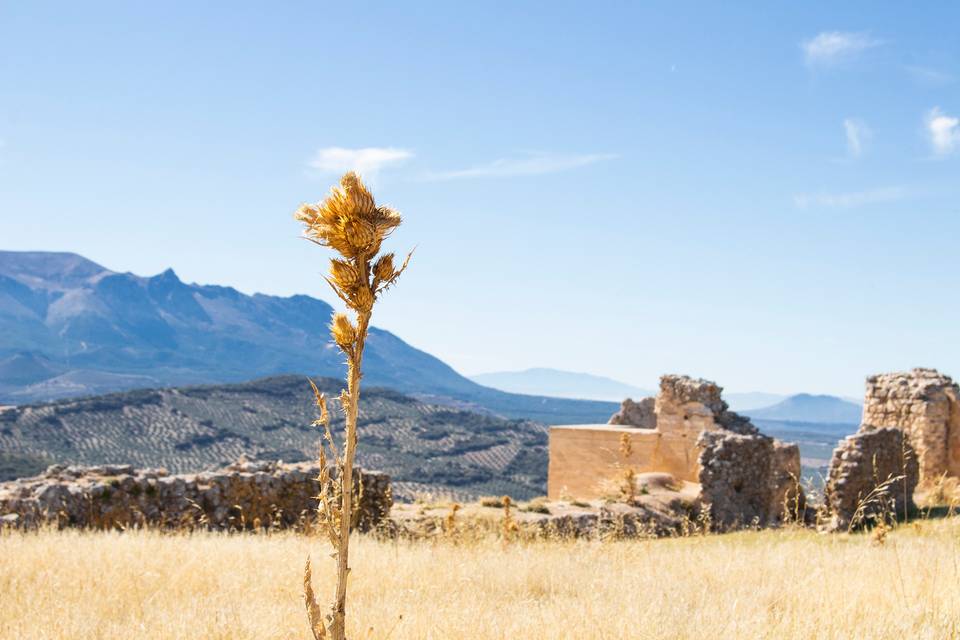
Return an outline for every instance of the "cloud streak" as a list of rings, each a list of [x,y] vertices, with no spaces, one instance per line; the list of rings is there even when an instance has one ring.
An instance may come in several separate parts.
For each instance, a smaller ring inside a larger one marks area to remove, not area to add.
[[[828,193],[800,194],[794,197],[795,204],[799,209],[816,208],[849,209],[875,204],[880,204],[900,200],[908,196],[909,192],[905,187],[893,186],[861,191],[841,193]]]
[[[848,155],[853,158],[859,158],[864,152],[866,146],[872,137],[872,131],[863,121],[853,118],[848,118],[843,121],[847,144]]]
[[[849,32],[832,31],[820,33],[814,37],[801,43],[807,65],[830,64],[851,58],[864,51],[884,43],[880,40],[875,38],[864,32]]]
[[[617,154],[566,154],[532,153],[525,156],[498,159],[491,162],[462,169],[426,173],[425,180],[447,180],[492,177],[506,177],[540,175],[565,171],[616,158]]]
[[[404,149],[389,147],[370,147],[353,149],[340,147],[328,147],[319,149],[308,162],[308,166],[313,170],[320,173],[344,173],[352,170],[373,178],[381,169],[401,164],[414,156],[412,151]]]
[[[942,86],[950,84],[954,81],[954,77],[948,73],[939,70],[926,67],[907,65],[903,65],[903,69],[907,71],[914,79],[923,84],[931,86]]]
[[[926,119],[926,125],[930,143],[935,153],[940,156],[946,156],[960,149],[960,118],[946,115],[939,107],[935,107],[928,112]]]

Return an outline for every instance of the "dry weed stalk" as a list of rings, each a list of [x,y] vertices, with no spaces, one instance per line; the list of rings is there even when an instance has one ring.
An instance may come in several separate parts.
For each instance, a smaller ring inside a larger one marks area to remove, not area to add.
[[[512,504],[512,500],[509,496],[505,495],[501,499],[504,511],[501,523],[501,532],[504,542],[510,542],[518,535],[520,530],[518,524],[514,518],[511,510]]]
[[[636,496],[636,469],[630,465],[629,461],[633,453],[632,440],[629,434],[623,432],[620,437],[619,448],[619,452],[623,459],[624,463],[621,490],[621,497],[628,503],[632,503]]]
[[[395,282],[409,262],[409,255],[399,269],[395,267],[393,252],[378,256],[382,242],[402,222],[399,213],[387,206],[377,206],[372,195],[357,175],[351,172],[344,175],[328,197],[318,204],[303,204],[294,217],[305,225],[304,237],[316,244],[334,249],[341,257],[331,259],[330,276],[325,278],[337,295],[355,315],[354,322],[344,313],[335,313],[331,323],[331,336],[347,359],[347,389],[340,393],[340,406],[345,416],[345,434],[342,453],[333,440],[325,395],[311,382],[320,416],[313,424],[323,428],[323,440],[320,444],[320,490],[318,510],[318,525],[328,538],[337,561],[337,580],[335,597],[327,614],[323,615],[312,589],[310,560],[308,556],[304,577],[305,600],[310,625],[315,639],[345,640],[345,628],[349,538],[356,507],[353,502],[353,470],[357,444],[357,420],[359,404],[362,357],[373,307],[380,294]],[[332,477],[327,465],[327,451],[335,464],[336,472]]]
[[[891,474],[884,480],[878,483],[864,496],[859,499],[856,508],[848,526],[848,534],[871,518],[877,521],[884,521],[888,519],[896,520],[895,500],[891,497],[896,483],[904,479],[904,476],[895,476]]]

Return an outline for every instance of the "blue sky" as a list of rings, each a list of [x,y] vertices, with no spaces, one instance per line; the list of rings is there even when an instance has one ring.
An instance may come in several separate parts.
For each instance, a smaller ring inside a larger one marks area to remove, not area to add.
[[[307,293],[332,301],[321,278],[326,255],[300,239],[291,214],[300,202],[321,199],[342,168],[361,167],[381,199],[401,209],[407,220],[392,241],[398,251],[418,246],[410,270],[377,310],[375,322],[468,373],[545,366],[606,375],[649,388],[664,371],[711,377],[731,390],[808,391],[860,396],[865,374],[923,365],[960,375],[960,297],[957,293],[960,163],[960,5],[953,3],[752,3],[464,3],[0,3],[0,250],[73,250],[116,270],[152,275],[172,266],[184,280],[278,294]]]

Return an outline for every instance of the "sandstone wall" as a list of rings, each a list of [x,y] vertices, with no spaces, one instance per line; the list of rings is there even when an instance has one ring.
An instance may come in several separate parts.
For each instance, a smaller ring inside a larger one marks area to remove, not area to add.
[[[852,526],[860,526],[885,515],[903,517],[914,507],[913,494],[919,480],[919,467],[915,453],[909,443],[904,440],[904,432],[895,428],[881,428],[858,432],[841,441],[833,453],[825,489],[825,499],[830,519],[825,528],[829,530],[846,530]],[[902,479],[891,482],[886,482],[901,475]],[[861,514],[856,513],[862,503],[863,507]]]
[[[799,485],[801,469],[800,453],[797,445],[784,443],[760,434],[740,434],[729,431],[705,431],[700,437],[700,466],[701,502],[709,512],[714,525],[721,529],[753,525],[774,526],[789,518],[802,517],[805,509],[803,493]]]
[[[639,402],[625,400],[619,412],[612,416],[608,425],[553,426],[550,432],[548,482],[548,496],[554,499],[564,496],[579,498],[596,498],[613,494],[618,480],[627,468],[639,473],[665,471],[681,481],[698,482],[700,471],[698,438],[702,432],[719,430],[750,434],[758,432],[748,419],[731,412],[721,396],[722,388],[712,382],[678,375],[661,376],[659,393],[655,399],[645,399]],[[633,452],[627,459],[620,453],[620,439],[624,433],[630,436]]]
[[[566,497],[593,499],[617,494],[618,483],[624,471],[631,468],[637,473],[660,471],[669,473],[677,479],[696,482],[698,469],[695,437],[685,432],[665,433],[655,430],[613,425],[575,425],[551,427],[549,438],[548,496],[551,500]],[[621,439],[625,434],[630,439],[631,455],[625,458],[621,451]]]
[[[147,525],[165,527],[200,526],[215,529],[235,529],[259,526],[286,527],[296,525],[313,516],[317,504],[319,466],[310,463],[280,464],[273,462],[239,462],[221,470],[196,474],[170,475],[163,469],[135,469],[129,465],[108,465],[96,467],[52,466],[43,475],[0,484],[0,518],[5,523],[28,527],[50,522],[63,526],[107,528]],[[389,475],[361,470],[355,487],[360,490],[358,530],[369,530],[388,515],[392,502]]]
[[[910,372],[875,375],[867,378],[862,431],[891,427],[904,431],[918,458],[921,485],[935,482],[942,474],[960,478],[960,388],[951,378],[931,369],[914,369]]]

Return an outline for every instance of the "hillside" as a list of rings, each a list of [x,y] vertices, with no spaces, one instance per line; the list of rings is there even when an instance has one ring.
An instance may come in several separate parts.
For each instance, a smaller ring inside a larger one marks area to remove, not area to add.
[[[18,407],[0,412],[0,468],[10,476],[31,474],[56,461],[84,464],[131,463],[140,466],[162,466],[173,472],[197,471],[229,463],[244,455],[261,459],[306,460],[314,457],[321,432],[310,426],[316,414],[310,389],[304,377],[282,376],[238,384],[128,391],[101,396]],[[530,421],[505,419],[425,403],[384,388],[365,388],[359,418],[359,465],[391,473],[396,495],[408,498],[418,491],[451,492],[460,495],[507,494],[522,499],[545,493],[547,462],[545,426]],[[341,382],[317,378],[316,382],[331,398],[340,394]],[[343,429],[342,415],[332,406],[333,429]]]
[[[856,425],[860,423],[862,411],[861,405],[834,396],[824,395],[797,394],[769,407],[747,410],[743,412],[755,419],[763,419],[812,423],[851,424]]]
[[[307,373],[338,378],[344,374],[343,357],[329,341],[327,325],[333,308],[325,302],[305,295],[281,297],[258,294],[247,296],[230,287],[184,284],[171,269],[150,278],[115,272],[73,253],[0,252],[0,404],[19,404],[129,389],[204,383],[237,382],[270,375]],[[522,396],[483,387],[462,376],[440,360],[409,345],[388,331],[374,327],[370,331],[364,363],[365,382],[429,398],[435,402],[478,408],[509,417],[524,417],[549,422],[584,422],[604,420],[616,409],[615,404]]]

